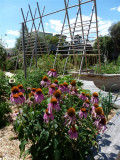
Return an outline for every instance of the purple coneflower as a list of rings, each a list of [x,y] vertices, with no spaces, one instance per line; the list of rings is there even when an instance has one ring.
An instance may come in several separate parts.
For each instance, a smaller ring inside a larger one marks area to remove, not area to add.
[[[57,77],[57,73],[55,69],[50,69],[49,73],[48,71],[48,76],[51,77]]]
[[[21,101],[21,104],[24,104],[25,102],[25,98],[22,92],[18,93],[19,96]]]
[[[55,91],[55,85],[51,84],[53,85],[50,85],[49,90],[49,95],[53,95],[53,94]]]
[[[18,94],[13,94],[11,98],[11,102],[15,104],[16,105],[17,105],[21,104],[21,100]]]
[[[63,91],[69,93],[68,83],[64,82],[63,85]]]
[[[18,84],[19,91],[23,93],[26,91],[23,89],[23,85],[21,83],[19,86]]]
[[[68,132],[69,134],[69,138],[72,139],[77,139],[78,136],[77,131],[75,127],[76,126],[72,126],[72,128],[70,128]]]
[[[43,117],[45,123],[48,123],[50,119],[51,120],[54,120],[54,116],[51,112],[51,114],[48,113],[48,109],[46,109]]]
[[[63,124],[67,124],[68,122],[68,125],[72,124],[70,125],[75,125],[76,119],[75,113],[75,109],[72,107],[68,109],[66,115],[64,117],[65,119],[65,123]]]
[[[34,95],[35,99],[36,104],[37,103],[41,103],[44,99],[44,95],[42,93],[42,89],[38,88],[37,90],[36,88],[36,91]]]
[[[82,94],[80,94],[79,98],[83,100],[84,102],[86,99],[85,92],[82,92]]]
[[[31,92],[35,92],[34,93],[36,92],[36,88],[31,88]]]
[[[49,104],[48,105],[48,113],[51,114],[52,114],[52,112],[53,110],[58,111],[61,109],[58,102],[56,98],[52,98]]]
[[[51,82],[48,78],[49,77],[45,76],[42,78],[41,85],[42,87],[46,87],[46,88],[50,86]]]
[[[79,118],[82,119],[83,118],[87,118],[87,112],[86,108],[82,107],[80,110],[79,114]]]
[[[58,82],[57,78],[56,80],[55,78],[53,85],[56,85],[54,86],[58,88],[59,87]]]
[[[96,92],[94,92],[91,98],[91,101],[93,104],[96,103],[98,104],[99,102],[98,93]]]
[[[54,96],[58,101],[59,103],[61,100],[61,91],[60,90],[56,90],[53,94]]]
[[[83,106],[89,108],[90,106],[90,102],[87,98],[83,104]]]
[[[63,93],[64,92],[64,88],[63,84],[60,84],[58,90],[59,90]]]

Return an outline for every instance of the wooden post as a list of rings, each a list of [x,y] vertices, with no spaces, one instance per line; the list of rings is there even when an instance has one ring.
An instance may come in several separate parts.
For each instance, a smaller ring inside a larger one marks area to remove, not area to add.
[[[24,77],[27,78],[26,69],[26,59],[25,46],[25,42],[24,29],[24,23],[22,23],[22,48],[23,52],[24,66]]]
[[[98,29],[98,24],[97,15],[97,11],[96,0],[94,0],[95,12],[96,23],[96,27],[97,41],[98,49],[99,61],[100,73],[101,71],[101,65],[100,52],[99,42]]]

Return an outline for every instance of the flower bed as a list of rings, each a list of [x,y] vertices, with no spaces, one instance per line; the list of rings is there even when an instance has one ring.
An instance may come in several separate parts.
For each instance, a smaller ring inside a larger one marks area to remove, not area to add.
[[[57,77],[56,70],[52,69],[48,72],[49,80],[47,76],[43,77],[41,81],[41,88],[28,88],[28,93],[25,98],[23,85],[15,86],[11,89],[10,101],[14,104],[18,106],[18,111],[13,114],[17,116],[14,126],[15,131],[18,133],[18,136],[21,143],[20,146],[21,153],[24,157],[28,154],[31,154],[33,160],[36,159],[49,159],[53,160],[66,159],[64,160],[73,159],[85,159],[88,155],[92,155],[92,147],[97,147],[96,136],[101,130],[103,133],[106,128],[106,119],[102,107],[100,107],[100,102],[99,98],[98,93],[93,93],[92,95],[87,91],[83,91],[80,86],[82,85],[74,80],[70,81],[70,79],[66,79],[64,82],[64,78]],[[30,146],[28,150],[25,150],[25,146],[30,143]]]

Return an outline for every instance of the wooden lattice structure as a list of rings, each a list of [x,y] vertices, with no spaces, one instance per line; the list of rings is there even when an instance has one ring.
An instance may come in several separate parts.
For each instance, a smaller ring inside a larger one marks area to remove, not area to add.
[[[44,6],[42,14],[38,3],[37,1],[37,7],[34,14],[32,13],[30,5],[28,5],[29,9],[25,18],[22,8],[21,10],[24,22],[22,22],[22,49],[21,46],[20,45],[20,50],[21,48],[23,52],[24,58],[24,66],[25,78],[26,76],[26,56],[31,56],[31,61],[30,65],[31,67],[33,57],[35,56],[36,60],[36,68],[37,66],[37,57],[45,53],[49,55],[49,50],[48,46],[45,41],[45,32],[44,25],[43,21],[44,17],[54,14],[56,14],[64,11],[65,12],[62,26],[57,47],[56,54],[53,66],[53,68],[55,68],[57,59],[58,56],[62,56],[66,57],[66,58],[63,70],[63,74],[65,74],[66,69],[69,58],[70,57],[72,57],[74,65],[74,69],[77,71],[78,70],[77,66],[77,62],[78,56],[81,57],[79,64],[79,74],[81,74],[83,63],[83,61],[85,61],[86,69],[87,72],[87,56],[88,58],[92,51],[93,53],[93,49],[91,46],[91,42],[96,39],[97,39],[97,54],[93,57],[96,57],[99,61],[99,65],[101,69],[100,54],[98,35],[98,26],[97,13],[96,0],[90,0],[86,1],[78,0],[78,3],[74,5],[70,6],[69,4],[69,0],[64,0],[64,8],[47,14],[44,14],[45,7]],[[87,17],[85,21],[82,12],[82,6],[90,3],[92,5],[91,10],[91,15]],[[76,17],[74,19],[74,23],[71,23],[69,13],[70,15],[70,9],[73,9],[72,8],[76,9],[76,14],[75,12]],[[40,31],[40,27],[43,34],[44,42],[41,42],[40,38],[38,35]],[[26,25],[30,22],[32,22],[32,26],[30,30],[28,32],[28,25]],[[36,27],[36,20],[39,20],[39,25],[38,23]],[[36,17],[36,12],[40,15]],[[28,20],[28,15],[32,18]],[[34,33],[34,39],[32,35],[32,34]],[[63,38],[63,36],[66,40],[65,42]]]

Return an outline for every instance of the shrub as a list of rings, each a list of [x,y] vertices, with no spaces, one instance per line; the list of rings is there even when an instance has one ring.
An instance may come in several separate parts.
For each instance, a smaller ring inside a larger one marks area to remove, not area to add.
[[[5,126],[7,122],[8,122],[6,114],[9,114],[7,113],[11,112],[11,110],[8,103],[6,102],[1,102],[0,105],[0,128],[4,126],[4,124]]]

